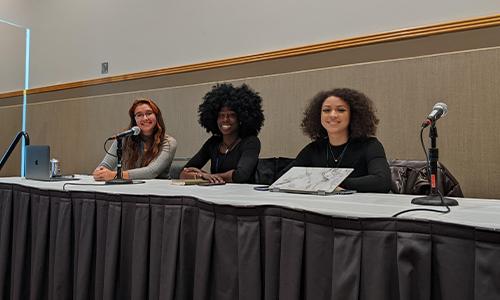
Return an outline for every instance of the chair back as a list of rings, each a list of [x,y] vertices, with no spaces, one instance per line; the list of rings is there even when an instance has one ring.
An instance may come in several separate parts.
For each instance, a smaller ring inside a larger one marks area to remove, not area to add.
[[[394,159],[388,161],[391,172],[391,192],[399,194],[428,195],[430,191],[430,183],[428,177],[428,170],[426,161],[414,160],[404,160]],[[437,187],[443,196],[460,197],[464,197],[458,181],[444,165],[438,162]]]
[[[174,158],[170,167],[169,174],[169,179],[179,179],[180,174],[183,168],[187,163],[190,159],[191,158],[180,157],[176,158]]]
[[[259,159],[258,164],[256,168],[254,180],[255,183],[258,184],[270,185],[276,180],[277,180],[281,171],[283,170],[295,160],[293,158],[279,157],[275,157],[271,158],[263,158]]]

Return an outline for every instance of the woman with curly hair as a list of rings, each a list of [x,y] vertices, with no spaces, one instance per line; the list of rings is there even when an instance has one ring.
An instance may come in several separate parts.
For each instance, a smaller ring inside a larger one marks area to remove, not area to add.
[[[301,150],[292,166],[314,167],[353,168],[355,169],[341,185],[342,188],[356,190],[360,192],[386,192],[390,191],[391,177],[390,171],[383,146],[375,136],[376,131],[379,120],[375,115],[375,110],[373,102],[361,92],[346,88],[339,88],[321,92],[313,98],[305,111],[301,126],[305,134],[314,141]]]
[[[161,112],[159,108],[151,99],[143,98],[135,100],[129,110],[130,123],[128,129],[137,126],[142,130],[139,135],[125,137],[123,141],[123,157],[122,162],[124,171],[122,175],[124,179],[141,179],[168,178],[169,169],[176,151],[177,143],[175,139],[166,133],[165,127]],[[112,145],[108,153],[93,173],[94,179],[100,181],[104,180],[109,181],[116,177],[117,156],[116,158],[116,140]]]
[[[238,87],[226,83],[215,85],[203,98],[203,102],[199,107],[199,122],[204,129],[212,135],[193,158],[187,163],[179,177],[183,179],[205,179],[212,183],[221,183],[225,182],[246,183],[252,182],[260,151],[261,145],[257,136],[263,124],[264,118],[261,104],[262,98],[245,84]],[[211,164],[210,173],[200,170],[210,159]]]

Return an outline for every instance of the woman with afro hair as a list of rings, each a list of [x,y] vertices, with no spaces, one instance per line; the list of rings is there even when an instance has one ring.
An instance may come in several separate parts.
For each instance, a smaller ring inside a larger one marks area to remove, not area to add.
[[[204,129],[212,135],[193,158],[187,163],[180,175],[180,179],[205,179],[212,183],[234,182],[239,183],[252,183],[259,156],[261,145],[257,136],[263,124],[264,118],[262,107],[262,98],[245,84],[235,88],[231,83],[216,84],[203,98],[203,102],[199,107],[199,122]],[[209,161],[211,162],[210,173],[203,171],[203,166]]]
[[[300,151],[292,166],[314,167],[351,168],[355,169],[339,187],[346,189],[356,190],[360,192],[378,192],[385,193],[390,190],[391,180],[391,175],[383,146],[375,136],[376,131],[379,120],[375,115],[375,110],[373,102],[361,92],[346,88],[339,88],[331,90],[320,92],[311,100],[305,111],[301,126],[305,134],[310,137],[313,141]]]

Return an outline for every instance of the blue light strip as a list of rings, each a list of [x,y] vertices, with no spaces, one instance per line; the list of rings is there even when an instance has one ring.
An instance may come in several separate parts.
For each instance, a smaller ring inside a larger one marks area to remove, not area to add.
[[[25,74],[24,85],[23,96],[22,119],[22,131],[26,133],[26,125],[27,103],[27,91],[29,87],[29,83],[30,49],[30,29],[26,28],[26,38],[25,61]],[[25,140],[23,137],[22,141],[21,160],[21,176],[24,177],[25,175]]]

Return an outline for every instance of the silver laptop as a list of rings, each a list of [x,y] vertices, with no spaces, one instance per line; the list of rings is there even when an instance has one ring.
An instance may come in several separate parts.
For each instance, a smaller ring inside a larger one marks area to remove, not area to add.
[[[293,167],[270,186],[268,190],[275,192],[286,192],[311,194],[326,195],[340,193],[351,193],[355,191],[344,192],[340,191],[336,191],[336,189],[354,169],[350,168],[328,168],[306,167]]]
[[[50,147],[47,145],[30,145],[26,147],[26,151],[25,178],[28,179],[46,181],[60,181],[77,180],[79,179],[72,176],[58,176],[50,177]]]

